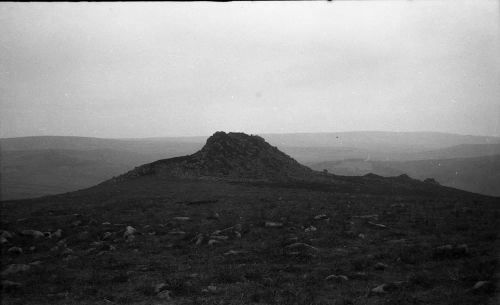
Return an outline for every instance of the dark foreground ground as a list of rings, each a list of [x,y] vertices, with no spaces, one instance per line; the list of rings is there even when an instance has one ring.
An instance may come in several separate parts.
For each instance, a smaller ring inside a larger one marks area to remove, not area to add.
[[[61,196],[2,203],[1,228],[14,234],[2,246],[2,279],[3,283],[2,304],[498,304],[498,263],[499,199],[458,193],[444,197],[408,195],[368,195],[348,193],[327,189],[261,185],[232,184],[220,182],[150,181],[102,187]],[[52,233],[52,237],[34,237],[20,234],[24,229]],[[127,225],[136,228],[131,237],[124,237]],[[12,264],[18,268],[23,270],[12,271]],[[53,233],[59,229],[62,236]]]

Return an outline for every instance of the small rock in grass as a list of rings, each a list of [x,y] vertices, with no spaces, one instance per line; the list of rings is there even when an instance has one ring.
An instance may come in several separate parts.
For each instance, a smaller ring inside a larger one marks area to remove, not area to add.
[[[158,284],[154,286],[154,290],[155,294],[157,294],[162,291],[166,289],[168,287],[167,284],[163,283],[159,283],[161,284]]]

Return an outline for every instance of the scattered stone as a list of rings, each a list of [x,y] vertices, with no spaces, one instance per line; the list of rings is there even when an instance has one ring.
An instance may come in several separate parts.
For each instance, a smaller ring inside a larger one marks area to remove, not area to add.
[[[387,227],[387,226],[382,224],[376,223],[369,221],[368,220],[368,224],[369,224],[378,228],[386,229]]]
[[[214,285],[209,285],[207,288],[208,292],[212,293],[216,293],[217,291],[217,287]]]
[[[83,222],[81,220],[77,220],[72,223],[70,224],[74,227],[76,227],[82,225]]]
[[[404,239],[401,239],[397,240],[388,240],[387,243],[392,244],[402,244],[406,243],[406,240]]]
[[[188,221],[192,219],[189,217],[175,217],[172,219],[180,221]]]
[[[471,288],[472,292],[476,293],[489,291],[494,289],[494,285],[489,281],[479,281],[475,283],[475,285]]]
[[[23,264],[11,264],[3,271],[2,271],[1,275],[4,277],[10,274],[16,274],[14,273],[24,272],[30,270],[31,267],[29,265]]]
[[[241,233],[237,231],[235,233],[235,237],[239,239],[241,238]]]
[[[310,226],[304,229],[306,230],[303,231],[308,232],[312,232],[317,231],[317,228],[313,226]]]
[[[437,258],[456,258],[463,257],[469,255],[469,249],[467,245],[466,244],[462,244],[457,246],[453,246],[449,244],[441,246],[440,246],[434,249],[434,256]]]
[[[29,265],[33,266],[37,267],[35,266],[40,266],[42,263],[42,261],[36,260],[38,261],[34,261],[30,263],[29,264]]]
[[[169,232],[168,233],[168,234],[175,235],[182,235],[187,234],[183,231],[177,230],[173,230]]]
[[[11,239],[13,238],[13,234],[10,232],[6,230],[2,230],[2,234],[1,232],[0,237],[7,239]]]
[[[23,252],[22,248],[18,247],[12,247],[8,249],[7,252],[11,254],[18,255],[22,254]]]
[[[127,226],[125,230],[124,235],[123,235],[125,239],[128,236],[135,234],[137,230],[131,226]]]
[[[96,248],[92,247],[84,251],[84,254],[87,255],[92,253],[97,250]]]
[[[90,238],[90,233],[88,231],[84,231],[77,234],[76,238],[77,240],[82,242],[84,241],[88,241]]]
[[[158,284],[154,286],[154,290],[155,294],[157,294],[162,291],[166,289],[168,287],[167,284],[163,283],[159,283],[161,284]]]
[[[377,270],[384,270],[388,268],[388,265],[381,262],[379,262],[375,264],[374,269]]]
[[[287,254],[290,255],[302,255],[313,256],[320,251],[319,250],[319,249],[305,243],[301,243],[299,242],[286,246],[285,249]]]
[[[3,290],[8,291],[17,290],[15,289],[20,289],[22,286],[22,284],[20,283],[7,280],[2,280],[1,285]]]
[[[208,241],[208,245],[211,246],[215,245],[216,244],[220,244],[221,242],[217,240],[212,239]]]
[[[63,230],[60,229],[56,230],[53,234],[52,232],[52,237],[56,238],[58,239],[62,237],[62,231]]]
[[[198,234],[196,238],[196,240],[195,245],[199,246],[203,242],[204,236],[203,238],[203,234]]]
[[[23,230],[21,233],[21,235],[28,236],[30,236],[36,239],[45,237],[44,233],[41,232],[36,230]]]
[[[103,234],[102,239],[105,240],[111,238],[113,235],[113,233],[112,233],[108,231]]]
[[[0,244],[3,244],[8,242],[8,239],[2,236],[0,236]]]
[[[66,256],[64,259],[63,257],[63,261],[70,261],[78,259],[78,257],[74,255],[70,255]]]
[[[223,254],[226,256],[237,255],[246,253],[246,251],[245,251],[230,250],[228,251],[225,253]]]
[[[352,216],[352,218],[367,219],[373,219],[377,220],[378,218],[378,214],[374,214],[370,215],[366,215],[356,216]]]
[[[330,275],[325,278],[326,281],[336,281],[340,282],[343,281],[347,281],[350,279],[347,276],[343,275]]]
[[[170,294],[171,292],[168,290],[164,290],[157,294],[157,295],[160,299],[169,300],[172,298]]]
[[[103,222],[102,225],[111,225],[111,223],[109,222]]]
[[[135,234],[137,230],[131,226],[127,226],[123,235],[123,236],[127,242],[132,242],[135,238]]]
[[[376,287],[371,290],[372,293],[381,294],[383,294],[387,292],[385,288],[386,288],[386,284],[382,284],[382,285]]]
[[[267,221],[265,223],[265,227],[270,227],[274,228],[283,227],[283,223],[279,222],[275,222]]]
[[[401,282],[386,283],[376,287],[371,290],[371,293],[379,294],[383,294],[395,291],[401,287],[404,283],[405,282],[399,281]]]
[[[229,238],[228,236],[222,235],[217,235],[209,237],[212,239],[223,240],[228,240]]]
[[[365,234],[361,233],[357,235],[359,236],[358,237],[362,239],[365,239],[366,238]]]
[[[35,246],[31,246],[30,248],[29,246],[29,251],[33,252],[37,249],[36,248]]]
[[[61,253],[62,256],[70,255],[71,254],[75,252],[73,250],[69,248],[65,248]]]
[[[213,213],[207,217],[207,219],[212,220],[217,220],[221,217],[220,216],[217,212],[215,212]]]
[[[329,219],[327,215],[325,214],[321,214],[316,216],[315,215],[314,220],[325,220]]]

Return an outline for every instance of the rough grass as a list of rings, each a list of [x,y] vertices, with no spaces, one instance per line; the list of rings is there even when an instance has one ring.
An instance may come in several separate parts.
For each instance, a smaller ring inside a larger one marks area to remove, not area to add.
[[[2,245],[2,271],[10,264],[28,263],[39,260],[41,264],[24,273],[9,275],[6,279],[22,283],[22,288],[2,292],[2,304],[325,304],[495,304],[496,289],[474,292],[470,289],[478,281],[498,281],[498,199],[475,196],[428,197],[416,195],[372,195],[336,192],[330,190],[205,182],[149,182],[132,187],[102,189],[34,200],[3,203],[2,209],[2,228],[16,233],[25,229],[48,231],[63,230],[63,237],[76,258],[65,261],[65,255],[50,250],[57,244],[56,238],[35,240],[17,235],[7,244]],[[447,244],[456,245],[467,244],[470,253],[461,256],[439,257],[434,256],[435,248]],[[229,237],[213,247],[206,244],[210,233],[241,224],[240,239],[232,229],[222,234]],[[285,247],[294,242],[306,243],[317,248],[317,253],[288,254]],[[371,289],[380,284],[404,281],[397,289],[382,295],[370,293]],[[135,241],[127,242],[122,237],[127,224],[137,229]],[[173,299],[161,299],[154,287],[162,282]],[[326,281],[325,277],[332,274],[348,276],[349,281]],[[23,248],[24,254],[15,256],[6,252],[13,245]],[[271,228],[264,225],[265,221],[282,222],[284,227]],[[203,245],[196,246],[194,238],[201,233],[204,237]],[[364,219],[353,216],[378,214],[377,219]],[[315,220],[314,215],[327,214],[330,220]],[[104,232],[115,233],[111,238],[103,240]],[[245,251],[234,255],[224,255],[230,250]],[[179,216],[189,216],[190,221],[174,220]],[[378,262],[389,266],[384,269],[374,268]],[[185,235],[169,234],[173,230],[184,231]],[[210,201],[202,204],[186,204],[198,200]],[[384,224],[386,228],[377,227],[368,222]],[[315,231],[304,231],[314,225]],[[117,249],[110,252],[109,245]],[[212,217],[216,212],[220,218]]]

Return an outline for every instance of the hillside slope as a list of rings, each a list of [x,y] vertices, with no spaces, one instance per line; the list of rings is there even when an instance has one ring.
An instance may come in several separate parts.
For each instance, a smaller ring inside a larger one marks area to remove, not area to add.
[[[428,178],[433,178],[443,185],[477,193],[495,196],[500,196],[500,155],[484,156],[485,157],[426,160],[382,162],[384,161],[373,161],[358,159],[352,159],[341,161],[333,161],[310,164],[310,167],[316,170],[320,170],[327,169],[329,172],[340,175],[357,176],[372,173],[387,177],[406,174],[414,178],[422,180]]]
[[[5,202],[0,206],[2,241],[0,266],[2,271],[2,304],[53,305],[82,304],[203,304],[207,305],[234,304],[320,305],[327,304],[495,304],[497,293],[498,239],[499,199],[487,197],[412,179],[407,176],[384,178],[372,174],[361,177],[345,177],[315,172],[306,168],[257,137],[234,133],[216,133],[200,151],[188,156],[162,160],[141,166],[120,177],[81,191],[42,198]]]

